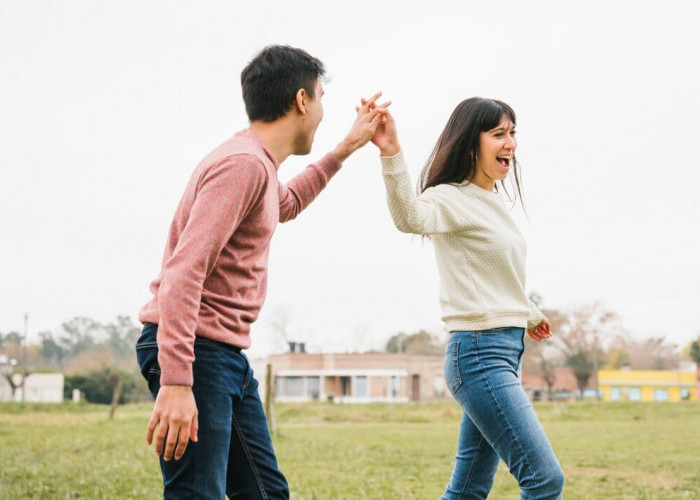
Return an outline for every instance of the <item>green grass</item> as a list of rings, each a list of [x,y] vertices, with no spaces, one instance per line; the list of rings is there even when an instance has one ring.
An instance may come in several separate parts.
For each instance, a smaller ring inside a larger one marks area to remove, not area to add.
[[[277,431],[275,446],[281,466],[291,485],[293,499],[437,499],[450,475],[459,425],[460,409],[454,402],[428,403],[353,405],[342,406],[326,403],[277,405]],[[108,407],[95,405],[28,405],[0,404],[0,499],[31,498],[59,499],[64,498],[157,498],[161,495],[158,461],[143,440],[151,405],[121,406],[114,420],[107,420]],[[565,499],[700,499],[700,403],[583,403],[559,405],[542,403],[535,406],[566,474]],[[519,498],[516,483],[501,463],[490,499]]]

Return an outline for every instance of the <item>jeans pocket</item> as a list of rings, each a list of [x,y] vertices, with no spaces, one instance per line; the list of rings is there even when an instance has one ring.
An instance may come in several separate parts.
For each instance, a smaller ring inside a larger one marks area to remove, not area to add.
[[[153,398],[156,398],[160,385],[160,376],[161,372],[158,362],[158,351],[157,346],[146,344],[138,345],[137,343],[136,350],[137,361],[142,375],[147,382],[149,390]]]
[[[453,394],[462,386],[462,379],[459,366],[459,351],[460,341],[454,341],[447,344],[444,363],[444,370],[445,380],[448,387]]]

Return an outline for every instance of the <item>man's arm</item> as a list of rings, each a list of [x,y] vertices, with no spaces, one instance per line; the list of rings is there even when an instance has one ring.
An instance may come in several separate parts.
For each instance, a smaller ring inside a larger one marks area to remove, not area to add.
[[[310,165],[301,173],[295,177],[285,185],[280,185],[279,194],[280,222],[285,222],[294,218],[312,202],[325,187],[330,179],[341,167],[343,162],[353,153],[369,142],[382,120],[383,114],[390,103],[386,103],[377,106],[375,101],[382,93],[378,93],[357,109],[357,117],[350,131],[334,150],[317,162]]]
[[[246,215],[258,203],[268,181],[266,172],[256,159],[242,155],[225,159],[219,164],[207,170],[197,182],[195,198],[172,255],[164,264],[158,298],[160,317],[158,330],[159,362],[161,369],[161,385],[147,429],[146,442],[151,445],[157,427],[155,450],[157,455],[163,454],[164,460],[181,459],[190,440],[197,441],[198,415],[192,389],[192,363],[194,359],[194,339],[204,280],[211,272],[222,250]]]

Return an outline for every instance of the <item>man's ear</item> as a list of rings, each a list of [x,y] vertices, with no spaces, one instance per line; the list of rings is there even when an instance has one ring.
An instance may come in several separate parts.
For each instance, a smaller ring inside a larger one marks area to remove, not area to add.
[[[297,110],[302,114],[306,114],[307,110],[306,106],[306,102],[308,98],[307,92],[301,87],[296,94],[295,102]]]

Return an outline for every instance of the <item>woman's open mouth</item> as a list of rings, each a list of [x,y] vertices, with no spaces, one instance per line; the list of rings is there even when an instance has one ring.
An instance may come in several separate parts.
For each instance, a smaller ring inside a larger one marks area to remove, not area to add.
[[[510,156],[497,156],[497,160],[501,166],[505,168],[509,168],[512,157]]]

